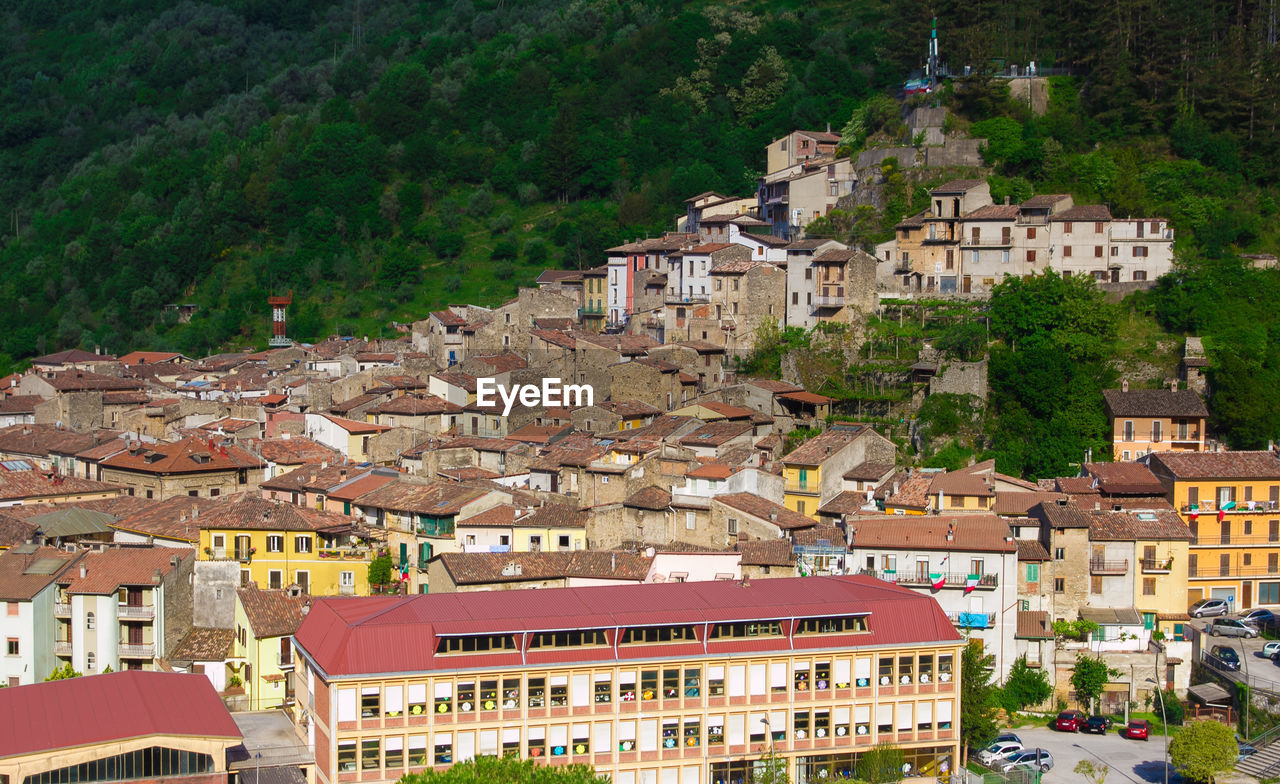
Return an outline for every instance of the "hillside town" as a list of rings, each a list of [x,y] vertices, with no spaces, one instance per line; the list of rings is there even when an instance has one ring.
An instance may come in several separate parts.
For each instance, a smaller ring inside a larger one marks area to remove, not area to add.
[[[0,380],[0,637],[0,717],[0,781],[90,781],[104,757],[148,777],[319,783],[396,781],[404,774],[489,755],[587,763],[619,784],[743,782],[766,752],[784,758],[794,782],[815,782],[848,774],[867,748],[890,742],[905,754],[905,781],[945,781],[961,762],[960,658],[967,643],[980,641],[999,683],[1019,664],[1043,672],[1053,689],[1046,706],[1077,699],[1071,676],[1080,653],[1099,656],[1110,669],[1097,710],[1117,714],[1166,690],[1194,700],[1201,637],[1188,608],[1205,599],[1236,612],[1280,604],[1280,459],[1275,451],[1225,451],[1214,438],[1203,396],[1203,360],[1189,345],[1182,376],[1164,388],[1105,392],[1114,452],[1070,475],[1032,481],[1000,473],[991,459],[953,470],[915,466],[903,443],[802,385],[741,372],[762,328],[860,324],[884,299],[984,297],[1003,279],[1054,272],[1139,288],[1172,268],[1174,235],[1163,217],[1123,217],[1059,194],[994,204],[986,180],[957,179],[931,189],[931,208],[908,218],[872,253],[803,233],[851,192],[859,161],[835,157],[838,134],[799,130],[772,143],[756,195],[694,194],[671,232],[618,245],[589,270],[549,269],[503,305],[455,304],[398,327],[394,340],[337,336],[308,346],[288,340],[287,296],[262,303],[274,333],[270,349],[194,357],[142,348],[119,356],[74,349],[35,358],[29,370]],[[82,709],[53,746],[33,715]]]

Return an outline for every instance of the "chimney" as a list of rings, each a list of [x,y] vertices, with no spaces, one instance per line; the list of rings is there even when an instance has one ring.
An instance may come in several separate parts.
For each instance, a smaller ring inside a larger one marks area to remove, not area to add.
[[[1057,505],[1063,507],[1067,506],[1068,502],[1068,498],[1057,498],[1056,501]]]
[[[1121,386],[1122,392],[1129,392],[1129,383],[1127,379],[1122,381],[1122,385]]]
[[[1175,379],[1170,381],[1170,390],[1176,392],[1178,389],[1178,381]]]
[[[741,588],[750,588],[750,578],[748,575],[744,575],[741,582]]]
[[[1010,204],[1010,198],[1007,194],[1004,198],[1003,204],[1007,206],[1008,205]]]
[[[87,576],[87,566],[83,564],[80,566],[79,573],[80,579],[85,579]]]
[[[616,553],[611,553],[611,573],[616,571]]]
[[[162,581],[163,575],[160,569],[155,569],[153,573],[153,577],[152,584],[159,585]]]

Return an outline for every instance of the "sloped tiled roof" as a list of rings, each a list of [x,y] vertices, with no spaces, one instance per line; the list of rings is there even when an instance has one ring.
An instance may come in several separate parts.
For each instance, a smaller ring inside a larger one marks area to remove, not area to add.
[[[1052,639],[1055,635],[1049,622],[1048,611],[1017,611],[1015,638],[1020,639]]]
[[[11,601],[27,601],[57,580],[66,569],[82,557],[84,553],[72,553],[53,547],[18,547],[0,553],[0,600]]]
[[[1270,479],[1280,478],[1280,461],[1274,453],[1266,451],[1231,451],[1227,452],[1155,452],[1148,458],[1153,471],[1166,473],[1179,480],[1208,479],[1245,479],[1249,478]]]
[[[150,474],[175,474],[202,473],[264,467],[265,463],[261,459],[235,445],[211,446],[209,440],[191,437],[172,443],[138,444],[133,448],[104,459],[100,465],[104,467]]]
[[[791,510],[786,507],[750,493],[743,492],[713,496],[712,501],[729,507],[767,522],[784,530],[811,528],[818,523],[807,516]]]
[[[1174,390],[1166,389],[1125,391],[1112,389],[1103,391],[1103,396],[1111,415],[1119,417],[1162,417],[1167,416],[1200,418],[1208,416],[1208,411],[1203,401],[1195,391],[1187,389]]]
[[[199,627],[194,627],[186,634],[167,658],[174,662],[213,662],[222,661],[230,657],[235,639],[235,630]]]
[[[67,593],[86,595],[108,595],[114,593],[122,586],[147,586],[156,585],[155,572],[166,575],[176,567],[171,562],[175,557],[180,561],[194,559],[196,553],[192,549],[169,547],[147,547],[143,548],[121,548],[87,553],[76,569],[70,570],[62,574],[56,582],[67,587]],[[85,569],[85,576],[81,577],[79,568]]]
[[[657,511],[666,509],[671,503],[671,494],[659,487],[651,486],[638,491],[625,499],[624,505],[629,507]]]
[[[993,552],[1015,552],[1016,548],[1009,525],[1003,518],[990,514],[959,514],[955,515],[933,515],[913,517],[908,521],[897,515],[859,516],[850,520],[851,548],[898,548],[929,550],[951,550]]]
[[[304,609],[310,599],[306,594],[292,595],[286,590],[263,590],[252,582],[248,585],[237,589],[237,596],[244,610],[255,637],[259,639],[286,636],[294,634],[305,616]]]
[[[1170,508],[1162,510],[1096,511],[1090,513],[1089,537],[1091,541],[1193,541],[1195,537],[1176,512]]]

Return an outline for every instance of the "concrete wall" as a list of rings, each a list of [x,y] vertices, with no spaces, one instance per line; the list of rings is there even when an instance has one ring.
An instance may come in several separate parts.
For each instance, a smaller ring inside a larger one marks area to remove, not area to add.
[[[947,362],[941,372],[929,380],[929,394],[945,393],[974,395],[985,400],[988,390],[988,370],[986,359],[975,362]]]
[[[229,629],[234,628],[236,591],[240,583],[240,568],[238,563],[233,561],[196,561],[193,566],[192,617],[193,625],[199,627]]]

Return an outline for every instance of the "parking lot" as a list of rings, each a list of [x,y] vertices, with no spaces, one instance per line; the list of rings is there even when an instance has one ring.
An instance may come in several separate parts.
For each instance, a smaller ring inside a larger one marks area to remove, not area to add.
[[[1234,680],[1241,680],[1247,675],[1250,684],[1259,688],[1280,692],[1280,667],[1263,657],[1261,651],[1267,640],[1260,638],[1213,637],[1207,635],[1206,630],[1213,619],[1196,619],[1189,622],[1197,631],[1206,634],[1201,639],[1202,650],[1208,652],[1215,644],[1233,648],[1241,655],[1242,671],[1224,673]]]
[[[1049,751],[1054,759],[1054,768],[1042,777],[1042,784],[1079,784],[1083,779],[1073,771],[1079,760],[1086,759],[1109,766],[1110,770],[1106,778],[1107,784],[1128,784],[1164,782],[1164,737],[1158,734],[1146,742],[1130,740],[1120,736],[1117,727],[1105,735],[1059,732],[1042,727],[1015,729],[1025,748],[1041,747]],[[1169,782],[1181,782],[1181,777],[1171,770]]]

